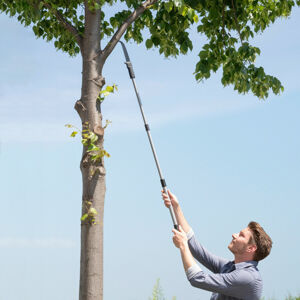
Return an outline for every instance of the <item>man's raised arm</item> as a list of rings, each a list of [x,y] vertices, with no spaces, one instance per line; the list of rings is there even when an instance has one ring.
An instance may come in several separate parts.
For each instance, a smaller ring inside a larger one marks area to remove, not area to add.
[[[178,224],[179,225],[181,226],[183,230],[186,234],[190,232],[191,228],[185,218],[182,211],[178,201],[177,197],[168,190],[168,195],[162,191],[162,195],[164,202],[165,206],[168,208],[172,205]]]
[[[194,233],[192,229],[185,218],[182,210],[179,204],[177,197],[168,190],[168,195],[162,191],[162,195],[164,202],[165,206],[169,208],[171,204],[178,223],[186,234],[187,235],[188,245],[193,257],[210,270],[215,273],[219,273],[222,266],[228,262],[228,261],[224,259],[212,254],[204,248],[202,246],[200,243],[198,243],[194,236]]]

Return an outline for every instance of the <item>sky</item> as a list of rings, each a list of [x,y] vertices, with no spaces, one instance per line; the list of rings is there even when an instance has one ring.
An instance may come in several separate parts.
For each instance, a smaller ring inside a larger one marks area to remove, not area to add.
[[[300,256],[299,213],[300,144],[299,140],[300,52],[300,9],[296,8],[290,18],[278,21],[252,42],[263,50],[257,61],[270,74],[278,76],[286,90],[279,96],[272,95],[265,101],[259,100],[252,95],[239,95],[230,87],[222,87],[219,72],[203,83],[197,83],[193,75],[198,53],[205,40],[193,33],[194,50],[188,55],[173,59],[164,59],[154,50],[147,51],[143,45],[126,44],[136,75],[136,80],[164,176],[170,189],[178,196],[181,206],[199,241],[212,252],[228,259],[233,259],[227,247],[233,233],[238,232],[252,220],[259,221],[274,241],[271,255],[258,264],[264,283],[263,297],[281,299],[288,294],[300,294],[299,277]],[[30,28],[25,28],[14,19],[0,13],[1,42],[0,53],[2,60],[0,67],[0,171],[2,215],[0,219],[1,287],[1,300],[70,300],[78,298],[80,240],[81,176],[79,168],[81,145],[79,138],[73,139],[64,124],[79,126],[80,120],[72,106],[80,98],[81,84],[81,57],[72,58],[55,50],[53,44],[35,38]],[[171,219],[161,200],[159,179],[142,121],[132,85],[127,72],[121,47],[116,47],[103,70],[107,84],[117,84],[119,89],[117,93],[108,97],[102,105],[103,118],[113,122],[106,130],[105,148],[112,156],[106,160],[107,178],[104,225],[104,299],[140,300],[150,298],[155,281],[159,278],[166,299],[195,300],[210,299],[210,293],[191,287],[186,279],[178,251],[172,243],[172,224]]]

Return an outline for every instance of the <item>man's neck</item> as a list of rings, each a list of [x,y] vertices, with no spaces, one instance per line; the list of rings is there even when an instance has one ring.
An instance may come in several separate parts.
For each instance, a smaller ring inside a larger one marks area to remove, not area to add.
[[[235,264],[239,263],[253,260],[253,257],[248,255],[235,255],[234,262]]]

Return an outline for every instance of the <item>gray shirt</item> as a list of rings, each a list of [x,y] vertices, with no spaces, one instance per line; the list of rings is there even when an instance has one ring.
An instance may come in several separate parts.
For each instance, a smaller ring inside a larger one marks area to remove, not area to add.
[[[218,257],[210,253],[198,243],[192,230],[188,234],[188,242],[190,250],[195,259],[196,259],[214,274],[205,274],[197,264],[195,264],[189,268],[186,272],[187,277],[192,286],[213,292],[210,300],[234,300],[238,299],[249,300],[259,300],[262,292],[262,280],[257,267],[258,262],[254,261],[248,261],[235,264],[234,261],[229,261]]]

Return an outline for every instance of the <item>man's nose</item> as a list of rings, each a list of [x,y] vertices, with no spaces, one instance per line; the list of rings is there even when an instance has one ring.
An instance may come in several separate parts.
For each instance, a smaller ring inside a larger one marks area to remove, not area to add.
[[[231,235],[233,236],[232,237],[235,239],[237,238],[237,234],[235,233]]]

